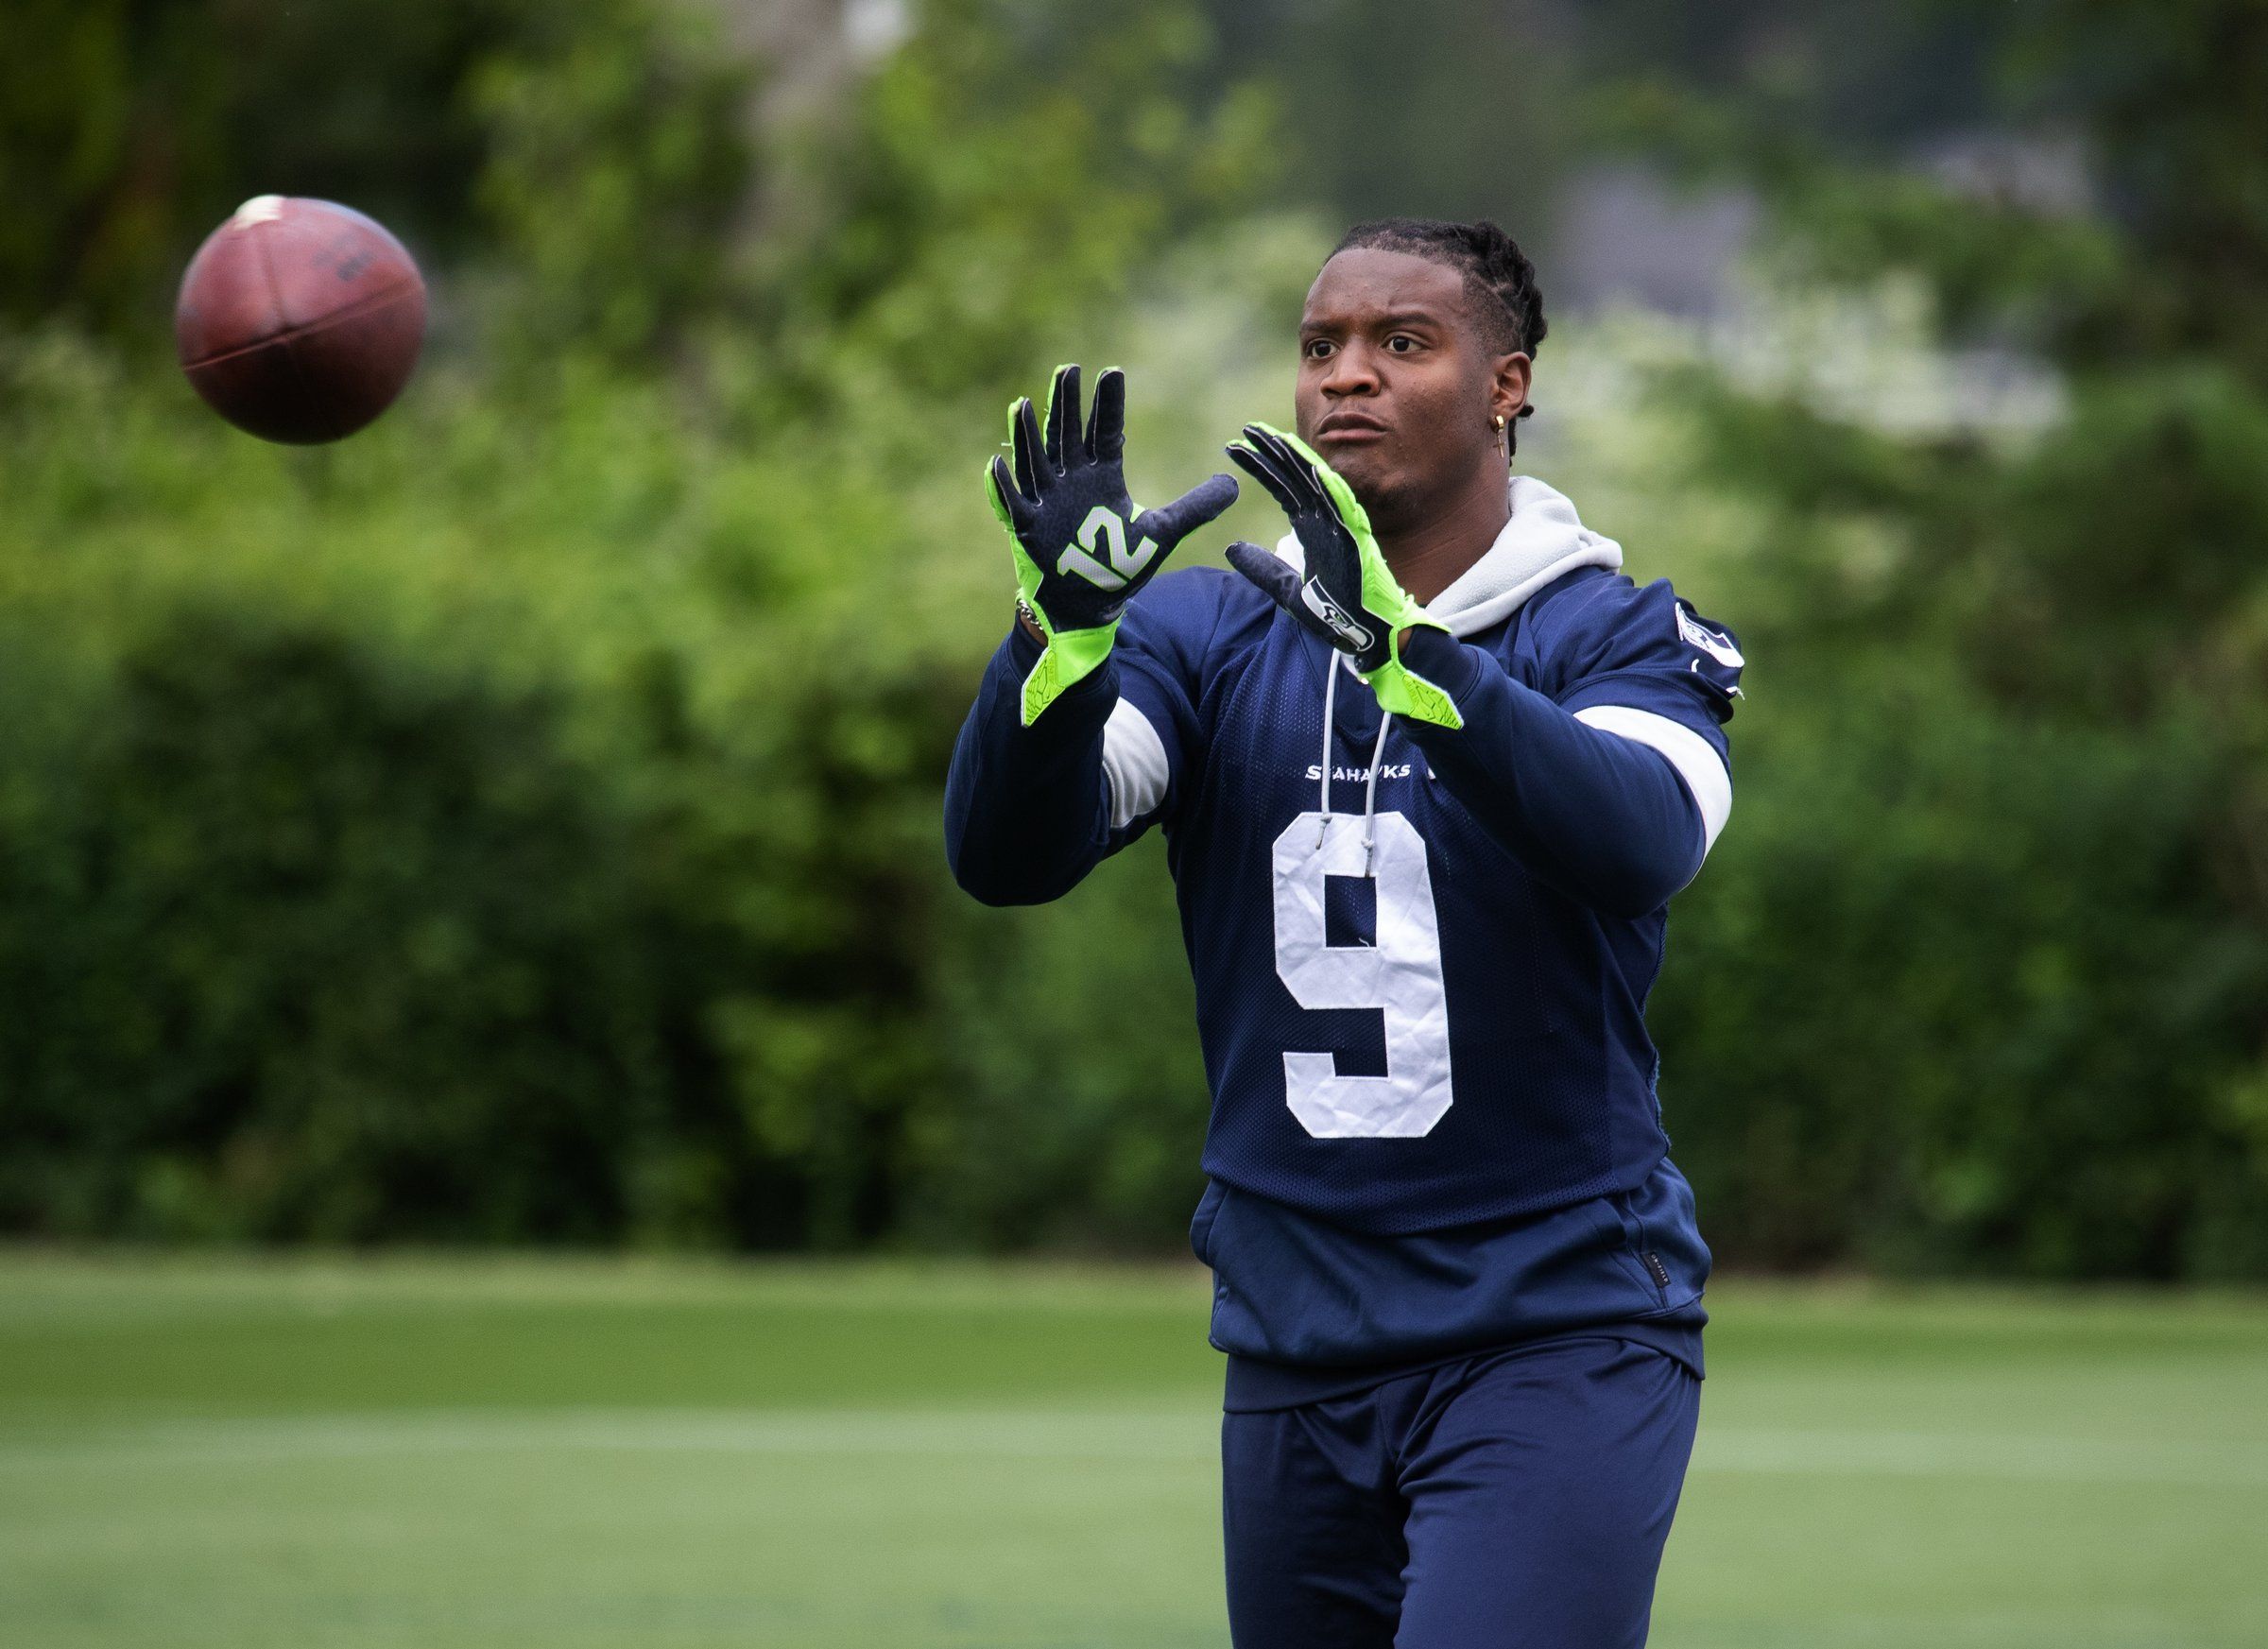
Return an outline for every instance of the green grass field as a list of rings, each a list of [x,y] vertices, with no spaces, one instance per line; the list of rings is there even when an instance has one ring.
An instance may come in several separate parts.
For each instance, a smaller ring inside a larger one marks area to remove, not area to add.
[[[367,1263],[18,1256],[0,1259],[0,1641],[10,1649],[551,1646],[1165,1646],[1223,1644],[1213,1459],[1219,1360],[1202,1345],[1205,1284],[1197,1273],[412,1260]],[[1733,1284],[1716,1290],[1701,1443],[1663,1577],[1654,1642],[1675,1649],[2172,1648],[2268,1643],[2268,1307],[2259,1299]]]

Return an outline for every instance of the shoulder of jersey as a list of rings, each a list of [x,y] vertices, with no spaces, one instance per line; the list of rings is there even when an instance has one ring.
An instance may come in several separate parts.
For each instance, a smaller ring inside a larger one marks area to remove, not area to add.
[[[1655,585],[1640,586],[1624,573],[1601,566],[1579,567],[1537,593],[1525,609],[1531,632],[1548,647],[1555,643],[1579,643],[1593,632],[1618,626],[1645,606],[1646,598],[1658,584],[1666,595],[1667,580],[1658,580]]]
[[[1591,565],[1574,568],[1538,593],[1529,605],[1532,612],[1539,617],[1549,610],[1560,623],[1580,615],[1619,610],[1653,586],[1639,586],[1630,575],[1614,568]]]
[[[1577,678],[1598,670],[1645,669],[1689,676],[1710,698],[1719,722],[1730,717],[1744,661],[1731,630],[1702,616],[1661,577],[1641,585],[1624,575],[1601,572],[1595,577],[1577,577],[1538,598],[1536,639],[1544,657],[1555,669]]]

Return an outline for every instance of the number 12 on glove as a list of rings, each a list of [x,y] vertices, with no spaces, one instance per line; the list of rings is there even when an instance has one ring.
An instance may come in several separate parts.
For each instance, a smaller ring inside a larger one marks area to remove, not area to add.
[[[1108,369],[1096,381],[1093,404],[1081,429],[1079,367],[1067,364],[1054,373],[1043,423],[1027,397],[1010,406],[1007,455],[995,455],[987,465],[987,490],[992,508],[1012,538],[1020,600],[1047,641],[1040,658],[1022,684],[1022,723],[1029,727],[1060,694],[1100,667],[1108,657],[1125,607],[1183,539],[1222,513],[1238,494],[1234,479],[1219,473],[1168,506],[1143,511],[1132,503],[1123,476],[1125,379],[1119,369]]]

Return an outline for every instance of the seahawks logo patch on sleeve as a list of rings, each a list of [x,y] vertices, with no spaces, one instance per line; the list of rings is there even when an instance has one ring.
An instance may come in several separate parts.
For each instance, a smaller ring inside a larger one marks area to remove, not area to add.
[[[1728,632],[1712,628],[1701,621],[1690,607],[1681,600],[1677,605],[1676,612],[1679,634],[1687,644],[1704,652],[1726,667],[1738,670],[1744,665],[1744,659]]]

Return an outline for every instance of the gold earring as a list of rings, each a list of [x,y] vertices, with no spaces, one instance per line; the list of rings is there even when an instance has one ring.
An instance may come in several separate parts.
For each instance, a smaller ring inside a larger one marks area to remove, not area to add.
[[[1494,416],[1493,427],[1501,433],[1506,426],[1506,420],[1502,414]]]

